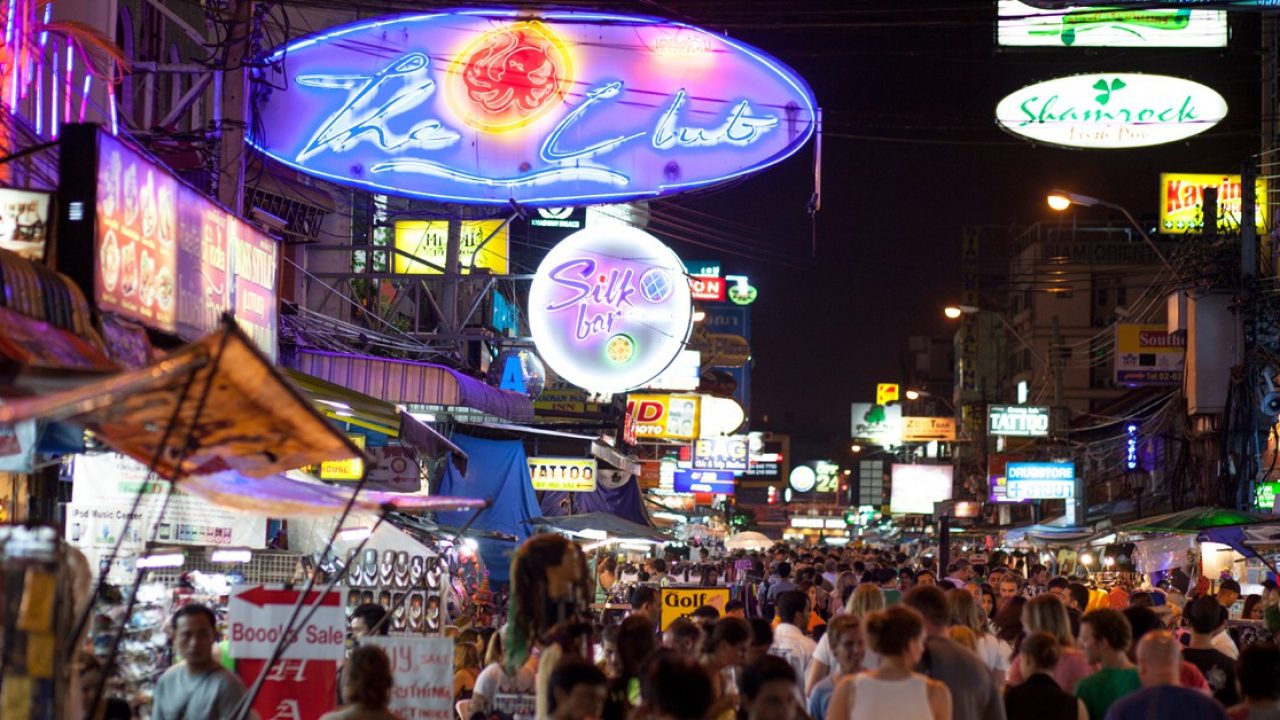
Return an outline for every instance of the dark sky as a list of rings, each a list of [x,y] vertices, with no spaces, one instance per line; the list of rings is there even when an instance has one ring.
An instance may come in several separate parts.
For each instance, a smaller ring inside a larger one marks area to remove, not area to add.
[[[1260,92],[1257,15],[1232,15],[1232,44],[1226,49],[1061,50],[997,51],[994,45],[995,1],[897,0],[886,2],[733,3],[708,0],[655,5],[654,12],[726,31],[781,58],[808,80],[825,114],[822,208],[816,219],[816,256],[811,257],[812,227],[805,205],[813,189],[813,147],[760,175],[708,195],[676,199],[671,214],[695,217],[749,247],[746,258],[720,252],[727,271],[746,271],[760,291],[754,310],[753,424],[800,437],[841,443],[848,438],[849,402],[871,399],[875,382],[899,379],[899,357],[908,335],[951,333],[939,309],[957,299],[959,243],[963,225],[1012,225],[1052,219],[1043,195],[1059,186],[1118,202],[1140,216],[1156,212],[1160,171],[1239,172],[1240,163],[1258,147]],[[1023,85],[1065,75],[1096,71],[1164,73],[1207,83],[1228,99],[1228,120],[1189,141],[1147,149],[1112,151],[1075,151],[1035,146],[997,130],[993,118],[997,101]],[[712,256],[711,250],[672,240],[678,252],[688,258]],[[1107,221],[1105,209],[1079,210],[1081,221]]]

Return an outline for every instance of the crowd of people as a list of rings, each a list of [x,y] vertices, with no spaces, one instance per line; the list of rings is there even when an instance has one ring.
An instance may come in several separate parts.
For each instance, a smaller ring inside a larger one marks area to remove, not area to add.
[[[1244,612],[1259,618],[1255,634],[1235,635],[1229,625],[1230,610],[1240,599],[1238,582],[1222,578],[1214,592],[1200,582],[1190,594],[1162,587],[1092,588],[1087,578],[1053,576],[1043,565],[1013,565],[997,554],[980,566],[962,559],[938,569],[927,557],[909,559],[894,552],[858,549],[820,551],[779,546],[769,553],[741,553],[702,561],[713,568],[697,574],[700,585],[732,579],[733,598],[722,607],[704,605],[663,625],[661,588],[671,583],[669,559],[652,559],[627,591],[626,610],[596,604],[590,623],[581,616],[557,630],[554,654],[541,646],[523,654],[503,646],[509,633],[493,628],[454,629],[454,693],[459,719],[528,718],[627,720],[1149,720],[1280,720],[1280,594],[1272,580]],[[186,608],[173,622],[185,663],[169,669],[156,690],[156,716],[162,720],[219,717],[237,701],[238,681],[209,660],[203,648],[212,641],[212,616]],[[392,677],[384,653],[357,640],[386,627],[383,607],[358,607],[350,619],[357,646],[340,672],[341,707],[325,720],[385,720]],[[621,575],[615,557],[600,554],[592,563],[597,598],[616,597]]]

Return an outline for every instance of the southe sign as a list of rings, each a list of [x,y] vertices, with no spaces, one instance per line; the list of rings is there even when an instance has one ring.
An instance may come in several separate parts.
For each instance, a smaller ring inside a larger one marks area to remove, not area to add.
[[[989,407],[988,422],[988,434],[998,436],[1043,437],[1048,435],[1050,420],[1050,408],[1033,406],[1002,406],[994,405]]]
[[[1003,98],[996,108],[996,122],[1008,132],[1042,143],[1065,147],[1103,149],[1122,149],[1158,145],[1185,139],[1206,131],[1226,117],[1228,108],[1225,99],[1211,88],[1189,80],[1169,76],[1132,73],[1093,73],[1050,80],[1025,87]]]

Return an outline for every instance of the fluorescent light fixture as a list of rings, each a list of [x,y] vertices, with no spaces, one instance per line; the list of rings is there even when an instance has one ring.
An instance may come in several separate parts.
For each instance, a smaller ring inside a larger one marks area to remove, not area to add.
[[[824,542],[829,545],[840,546],[846,545],[852,540],[848,537],[840,536],[828,536],[824,538]]]
[[[357,527],[353,528],[345,528],[339,531],[337,535],[339,539],[350,542],[353,541],[360,541],[370,537],[372,533],[372,529],[368,527]]]
[[[1080,562],[1085,565],[1090,565],[1094,563],[1094,558],[1092,554],[1086,552],[1080,555]]]
[[[573,533],[578,537],[593,540],[603,540],[608,537],[608,533],[605,531],[592,528],[580,530]]]
[[[140,569],[176,568],[184,565],[186,556],[182,553],[165,553],[163,554],[149,555],[138,559],[136,567]]]
[[[211,553],[210,560],[213,563],[249,563],[252,558],[252,552],[246,549],[240,550],[228,550],[215,550]]]
[[[434,422],[437,420],[437,416],[433,413],[410,413],[411,416],[416,419],[423,422]]]
[[[590,544],[583,546],[583,552],[589,552],[594,551],[607,546],[620,542],[621,538],[609,538],[599,542]]]
[[[684,523],[688,523],[688,518],[684,515],[672,512],[659,511],[659,512],[650,513],[652,517],[660,519],[670,520],[675,522]]]
[[[315,401],[331,407],[342,410],[351,410],[352,408],[347,404],[343,402],[333,401],[322,399],[318,399]]]
[[[354,417],[354,413],[346,410],[336,410],[334,414],[341,417]]]
[[[652,548],[649,544],[634,542],[628,542],[618,545],[623,549],[641,552],[647,552]]]

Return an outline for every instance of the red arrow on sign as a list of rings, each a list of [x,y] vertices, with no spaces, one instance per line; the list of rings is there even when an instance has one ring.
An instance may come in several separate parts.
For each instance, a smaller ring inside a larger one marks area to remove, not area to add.
[[[234,597],[262,608],[265,605],[294,605],[297,601],[299,591],[282,589],[276,590],[268,589],[260,585],[247,589]],[[321,606],[336,606],[340,605],[339,593],[331,592],[326,594],[320,603]],[[314,603],[320,591],[310,591],[307,596],[305,603],[309,605]]]

